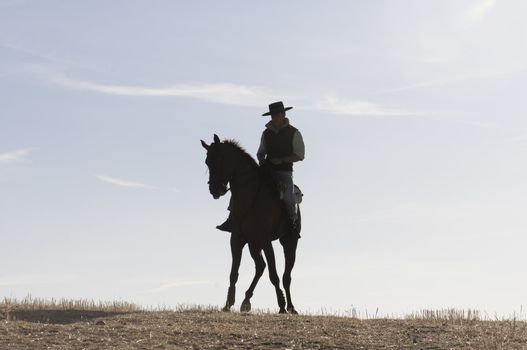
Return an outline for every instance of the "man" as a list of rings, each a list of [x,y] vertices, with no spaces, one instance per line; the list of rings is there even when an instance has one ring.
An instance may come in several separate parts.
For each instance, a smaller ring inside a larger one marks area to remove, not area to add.
[[[259,148],[257,152],[257,157],[261,165],[265,163],[269,165],[273,176],[277,182],[281,185],[283,192],[283,200],[292,225],[294,221],[293,180],[293,163],[304,159],[305,148],[302,136],[299,130],[291,125],[285,113],[294,107],[284,107],[283,102],[279,101],[269,105],[269,111],[261,115],[264,116],[271,116],[271,121],[266,124],[266,128],[262,134]],[[229,219],[217,227],[217,229],[230,232],[231,231]]]

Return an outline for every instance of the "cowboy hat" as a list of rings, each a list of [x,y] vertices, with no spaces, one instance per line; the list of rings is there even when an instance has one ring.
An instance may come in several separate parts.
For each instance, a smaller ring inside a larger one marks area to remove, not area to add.
[[[293,108],[294,107],[284,107],[282,100],[271,104],[269,104],[269,112],[262,114],[262,116],[266,116],[276,114],[282,112],[284,112]]]

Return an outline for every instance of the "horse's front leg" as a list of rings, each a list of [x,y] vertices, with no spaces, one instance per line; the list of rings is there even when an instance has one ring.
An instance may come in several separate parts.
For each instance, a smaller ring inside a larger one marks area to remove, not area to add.
[[[230,311],[230,308],[234,305],[235,301],[235,286],[238,279],[239,273],[238,273],[241,261],[243,249],[245,243],[241,240],[239,235],[235,234],[231,234],[230,244],[231,248],[232,262],[230,276],[230,285],[228,291],[227,300],[225,305],[222,311]]]
[[[241,312],[247,312],[251,310],[251,305],[250,300],[253,295],[254,290],[257,284],[265,269],[266,265],[264,259],[262,255],[262,248],[258,247],[253,244],[249,243],[250,254],[253,259],[255,263],[255,274],[251,284],[249,288],[245,294],[245,298],[242,303],[241,308]]]
[[[285,269],[282,281],[283,281],[284,287],[286,293],[287,303],[287,311],[292,314],[298,314],[292,302],[291,294],[290,290],[291,282],[291,273],[295,263],[296,256],[296,252],[298,241],[298,239],[290,236],[280,238],[280,242],[282,245],[284,250],[285,262]]]
[[[286,303],[284,295],[280,287],[280,280],[277,272],[276,265],[276,261],[273,247],[271,242],[267,242],[263,250],[268,264],[269,277],[271,281],[275,288],[279,309],[279,313],[286,313]]]

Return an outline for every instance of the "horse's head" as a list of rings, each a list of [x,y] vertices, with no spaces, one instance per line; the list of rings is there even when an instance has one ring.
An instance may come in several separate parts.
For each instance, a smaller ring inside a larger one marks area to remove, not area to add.
[[[209,190],[214,199],[217,199],[224,195],[228,191],[227,188],[229,170],[226,163],[225,151],[224,144],[220,142],[219,138],[215,133],[214,138],[214,142],[208,145],[202,140],[201,141],[202,146],[207,150],[206,164],[209,170]]]

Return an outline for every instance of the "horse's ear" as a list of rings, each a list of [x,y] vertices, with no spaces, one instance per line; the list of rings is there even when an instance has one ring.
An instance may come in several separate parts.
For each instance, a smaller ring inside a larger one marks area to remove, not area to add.
[[[220,140],[217,134],[214,134],[214,142],[216,143],[220,143]]]
[[[200,140],[203,147],[204,148],[207,150],[211,147],[210,146],[206,144],[203,140]]]

